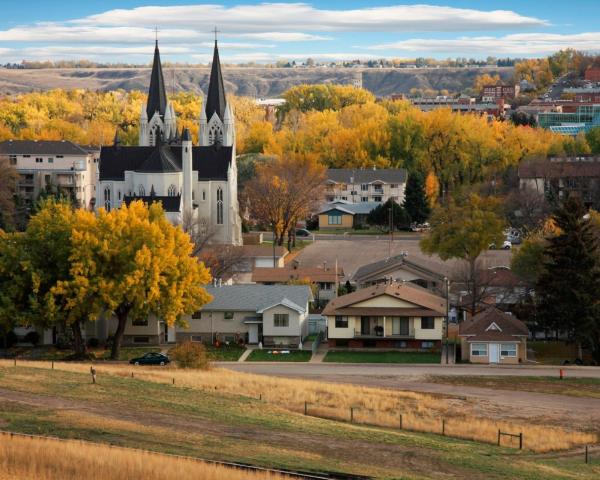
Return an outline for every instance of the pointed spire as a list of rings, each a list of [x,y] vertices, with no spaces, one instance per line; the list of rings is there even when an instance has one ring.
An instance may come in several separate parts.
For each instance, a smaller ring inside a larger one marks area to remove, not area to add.
[[[182,135],[182,141],[187,142],[191,142],[191,133],[190,135],[189,129],[185,128]]]
[[[215,40],[214,52],[208,91],[205,108],[207,119],[211,119],[215,111],[221,120],[222,120],[224,116],[226,103],[225,92],[218,51],[217,40]]]
[[[154,185],[152,183],[150,194],[151,198],[152,197],[156,196],[156,193],[154,189]]]
[[[156,40],[152,70],[151,75],[147,106],[146,110],[148,119],[152,117],[157,110],[160,114],[164,116],[167,105],[166,93],[162,69],[158,45],[158,41]]]
[[[115,133],[113,145],[117,147],[120,146],[121,143],[119,135],[119,132],[118,127],[115,131]]]

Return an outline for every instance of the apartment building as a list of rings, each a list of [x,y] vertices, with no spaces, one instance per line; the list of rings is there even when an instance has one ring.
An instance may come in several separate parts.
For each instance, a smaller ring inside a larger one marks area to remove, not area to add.
[[[370,202],[385,203],[390,197],[400,204],[404,201],[407,173],[405,169],[374,169],[328,169],[324,201],[328,203],[339,201],[346,201],[352,203],[366,203]]]
[[[9,163],[17,170],[21,177],[17,185],[17,193],[27,204],[35,201],[41,192],[59,190],[74,197],[81,207],[90,208],[95,200],[98,160],[98,152],[86,149],[69,141],[6,140],[0,143],[0,158],[8,159]]]

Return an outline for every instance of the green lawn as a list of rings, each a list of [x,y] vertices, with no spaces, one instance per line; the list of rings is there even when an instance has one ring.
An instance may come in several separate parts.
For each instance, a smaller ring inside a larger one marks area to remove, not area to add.
[[[346,363],[424,363],[439,364],[441,360],[440,353],[418,352],[384,351],[380,352],[368,351],[363,352],[359,351],[329,351],[324,359],[325,362]]]
[[[270,350],[265,349],[261,350],[253,350],[246,361],[262,361],[285,362],[308,362],[312,356],[312,352],[308,351],[291,351],[287,354],[271,353],[277,350]]]
[[[71,349],[58,349],[54,347],[44,346],[39,347],[31,348],[32,347],[11,349],[10,351],[15,353],[18,358],[29,360],[33,360],[56,361],[63,360],[74,353]],[[155,347],[121,347],[119,360],[124,361],[128,361],[133,358],[144,355],[149,352],[160,352],[162,348],[154,346]],[[91,354],[95,355],[97,360],[110,360],[110,349],[96,348],[89,348]]]
[[[223,344],[218,347],[211,345],[205,345],[205,347],[210,356],[212,360],[217,361],[237,361],[246,349],[244,346],[240,346],[235,344],[225,345]]]

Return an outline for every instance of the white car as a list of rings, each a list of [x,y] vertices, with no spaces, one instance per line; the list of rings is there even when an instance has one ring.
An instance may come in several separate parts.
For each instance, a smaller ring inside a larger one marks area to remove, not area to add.
[[[508,240],[506,240],[503,242],[502,249],[506,250],[510,250],[512,247],[512,243]],[[493,250],[497,249],[495,242],[489,245],[489,249]]]

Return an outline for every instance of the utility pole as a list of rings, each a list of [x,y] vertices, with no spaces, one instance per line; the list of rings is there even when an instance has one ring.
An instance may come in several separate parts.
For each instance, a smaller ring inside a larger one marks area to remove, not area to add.
[[[275,229],[275,225],[274,221],[272,225],[273,229],[273,242],[272,240],[273,246],[273,268],[277,267],[276,266],[276,262],[275,245],[276,238]]]
[[[392,211],[391,206],[388,210],[389,214],[388,224],[389,230],[388,251],[388,258],[391,258],[392,243]]]
[[[448,365],[449,358],[448,345],[449,322],[449,280],[447,276],[443,279],[445,280],[446,288],[446,322],[445,343],[446,347],[445,349],[446,361],[446,365]]]

